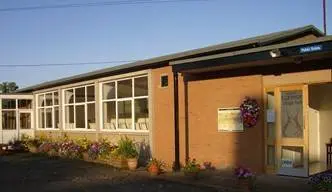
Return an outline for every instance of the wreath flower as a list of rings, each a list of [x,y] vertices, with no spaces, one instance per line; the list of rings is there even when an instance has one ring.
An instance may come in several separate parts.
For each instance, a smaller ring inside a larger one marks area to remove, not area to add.
[[[259,115],[259,112],[260,108],[256,100],[248,97],[246,97],[242,104],[240,106],[241,116],[244,126],[248,128],[254,127],[257,123]]]

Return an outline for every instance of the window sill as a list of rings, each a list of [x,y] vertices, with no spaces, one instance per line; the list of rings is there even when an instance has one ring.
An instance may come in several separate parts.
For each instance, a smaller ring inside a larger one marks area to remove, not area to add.
[[[70,132],[80,131],[87,132],[95,132],[98,130],[94,129],[63,129],[63,131]]]
[[[46,129],[40,128],[36,128],[36,131],[57,131],[61,130],[57,128],[44,128]]]
[[[138,134],[136,133],[141,133],[145,134],[149,133],[149,130],[112,130],[102,129],[99,131],[107,133],[134,133]]]

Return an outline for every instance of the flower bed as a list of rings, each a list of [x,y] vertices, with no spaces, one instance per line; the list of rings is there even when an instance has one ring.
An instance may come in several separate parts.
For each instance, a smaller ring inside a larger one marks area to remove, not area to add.
[[[77,159],[82,159],[86,161],[111,165],[117,168],[128,168],[127,159],[126,155],[123,154],[127,152],[117,146],[112,144],[103,138],[101,141],[89,141],[86,137],[76,140],[72,140],[65,136],[59,141],[53,141],[49,138],[41,137],[33,139],[26,136],[22,138],[24,139],[23,144],[33,153],[43,153],[52,157],[59,156],[64,158]],[[121,144],[124,140],[122,139],[118,142]],[[127,141],[131,141],[130,140],[126,138]]]
[[[331,170],[323,173],[322,173],[311,176],[309,180],[310,180],[310,183],[316,191],[332,191],[332,172]]]

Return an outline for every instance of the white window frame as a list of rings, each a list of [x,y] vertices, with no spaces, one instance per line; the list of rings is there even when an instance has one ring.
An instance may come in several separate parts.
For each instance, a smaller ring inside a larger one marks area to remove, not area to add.
[[[96,89],[96,88],[95,84],[86,84],[88,85],[83,85],[67,88],[62,90],[62,99],[63,97],[62,103],[63,109],[62,107],[63,121],[63,128],[64,130],[73,131],[81,131],[79,130],[88,131],[96,131],[96,129],[89,129],[88,126],[88,107],[87,109],[88,104],[95,104],[95,110],[96,108],[96,104],[97,106],[95,92],[94,93],[94,100],[92,101],[87,101],[88,96],[87,95],[87,87],[93,86],[95,91]],[[85,127],[83,128],[76,128],[76,106],[82,106],[80,105],[84,105]],[[74,129],[66,128],[66,118],[65,120],[66,114],[66,107],[69,106],[73,106],[74,108]],[[76,103],[76,97],[75,90],[78,88],[85,88],[85,101]],[[66,103],[65,92],[69,90],[73,90],[73,103]],[[95,113],[95,120],[97,123],[97,116]]]
[[[20,113],[30,113],[31,115],[31,128],[27,129],[21,129],[25,131],[28,130],[30,130],[34,128],[33,119],[33,107],[34,109],[33,102],[33,98],[25,97],[9,96],[11,97],[5,96],[4,98],[0,97],[0,117],[1,115],[0,122],[0,130],[9,131],[17,131],[19,128],[21,131],[20,125],[20,121],[19,119]],[[14,129],[4,129],[2,126],[2,116],[3,112],[15,112],[15,119],[16,128]],[[11,109],[2,108],[2,101],[4,100],[15,100],[15,108]],[[19,108],[19,100],[31,100],[31,108],[26,109],[24,108]]]
[[[135,99],[147,99],[149,104],[149,78],[147,74],[143,75],[141,75],[124,78],[111,80],[103,82],[102,81],[99,85],[100,90],[99,94],[100,108],[100,123],[101,131],[114,132],[130,132],[147,133],[150,131],[150,127],[149,129],[150,124],[148,124],[148,130],[136,130],[135,117]],[[121,101],[131,101],[131,110],[132,128],[130,129],[123,129],[119,128],[118,119],[118,102],[120,102]],[[104,110],[103,108],[104,102],[112,102],[110,101],[115,101],[116,126],[115,130],[109,129],[105,129],[104,126]],[[132,97],[120,98],[118,98],[118,82],[121,81],[125,80],[129,80],[130,78],[132,81]],[[146,77],[148,82],[148,95],[135,97],[135,80],[136,78],[140,78],[142,77]],[[116,83],[115,84],[115,98],[113,99],[103,99],[103,85],[112,82]],[[149,122],[150,121],[150,117],[149,118]],[[149,115],[150,116],[150,112]]]
[[[36,97],[36,126],[37,130],[59,130],[60,124],[60,93],[56,90],[57,91],[53,91],[37,94]],[[47,127],[46,120],[46,110],[47,108],[51,108],[52,110],[52,127]],[[39,125],[39,109],[43,109],[45,118],[44,119],[44,124],[45,128],[40,128]],[[55,126],[55,110],[56,106],[58,108],[58,113],[59,113],[58,117],[59,119],[59,125],[57,129]],[[52,105],[50,106],[46,106],[46,95],[48,94],[52,94]],[[39,106],[39,96],[40,96],[43,95],[44,101],[44,106]],[[54,101],[55,101],[54,93],[58,92],[58,103],[59,104],[55,105]]]

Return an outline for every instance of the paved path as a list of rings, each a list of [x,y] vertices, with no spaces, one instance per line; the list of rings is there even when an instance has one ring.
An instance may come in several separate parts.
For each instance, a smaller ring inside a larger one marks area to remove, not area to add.
[[[215,191],[215,189],[202,186],[196,186],[160,179],[151,178],[147,175],[136,175],[140,172],[132,172],[120,171],[111,167],[104,165],[84,162],[79,160],[53,159],[44,156],[32,155],[27,153],[5,156],[0,157],[0,169],[1,173],[0,178],[0,191]]]
[[[119,170],[106,165],[90,163],[79,160],[74,160],[55,158],[49,158],[44,156],[27,153],[22,153],[13,155],[0,157],[0,191],[240,191],[237,182],[232,173],[217,171],[213,171],[201,172],[198,180],[194,180],[185,176],[181,172],[173,173],[168,173],[155,177],[150,177],[148,173],[144,170],[132,172]],[[262,175],[257,177],[256,191],[312,191],[311,186],[307,183],[307,179],[287,177],[283,177],[271,175]]]

